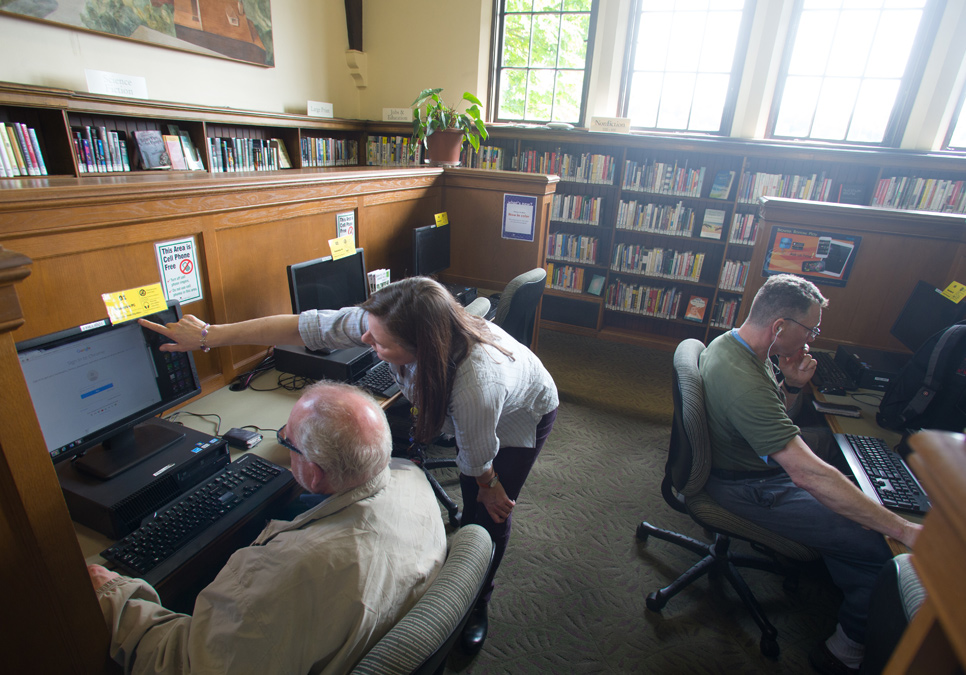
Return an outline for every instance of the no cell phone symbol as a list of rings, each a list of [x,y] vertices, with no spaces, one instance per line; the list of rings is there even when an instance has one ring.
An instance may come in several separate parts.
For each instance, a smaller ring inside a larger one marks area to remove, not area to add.
[[[182,274],[190,274],[193,268],[193,265],[190,259],[185,259],[180,262],[179,269]]]

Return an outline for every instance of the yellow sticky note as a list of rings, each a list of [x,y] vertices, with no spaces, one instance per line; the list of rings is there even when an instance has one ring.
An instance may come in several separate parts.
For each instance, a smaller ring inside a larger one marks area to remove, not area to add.
[[[949,299],[955,303],[959,303],[966,295],[966,285],[953,281],[943,291],[941,295]]]
[[[102,299],[108,312],[111,323],[115,324],[155,313],[168,308],[160,282],[151,285],[129,289],[122,291],[102,294]]]
[[[338,238],[329,240],[330,251],[334,261],[355,253],[354,238],[351,234]]]
[[[448,216],[447,212],[443,212],[435,214],[435,223],[437,227],[448,225]]]

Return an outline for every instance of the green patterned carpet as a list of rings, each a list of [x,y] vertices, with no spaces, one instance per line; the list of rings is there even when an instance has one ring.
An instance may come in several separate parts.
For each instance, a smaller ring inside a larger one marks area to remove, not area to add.
[[[693,554],[662,541],[637,542],[635,532],[640,519],[705,540],[700,528],[665,504],[659,493],[671,417],[671,354],[550,331],[541,331],[538,352],[559,386],[561,403],[555,428],[525,487],[514,513],[514,530],[490,607],[490,634],[482,652],[470,660],[455,649],[444,672],[465,674],[588,673],[808,673],[807,651],[833,631],[839,596],[821,565],[804,570],[797,593],[785,593],[780,577],[752,570],[743,573],[779,633],[781,654],[777,662],[761,656],[758,646],[760,633],[727,581],[701,579],[672,600],[660,614],[645,609],[645,594],[665,585],[697,560]],[[451,494],[459,496],[455,474],[437,473]]]

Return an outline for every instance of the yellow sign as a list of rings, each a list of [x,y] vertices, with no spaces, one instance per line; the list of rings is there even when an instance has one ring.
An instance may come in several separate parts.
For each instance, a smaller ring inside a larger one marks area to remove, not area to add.
[[[941,294],[943,296],[958,304],[966,295],[966,286],[958,282],[953,281],[949,284]]]
[[[435,214],[435,223],[437,227],[445,226],[449,224],[448,221],[448,216],[447,212],[443,212]]]
[[[160,282],[150,285],[126,290],[118,292],[102,294],[102,299],[108,312],[111,323],[115,324],[145,316],[167,309],[167,304]]]
[[[353,235],[348,235],[338,238],[329,240],[330,249],[333,260],[339,259],[355,253],[354,239]]]

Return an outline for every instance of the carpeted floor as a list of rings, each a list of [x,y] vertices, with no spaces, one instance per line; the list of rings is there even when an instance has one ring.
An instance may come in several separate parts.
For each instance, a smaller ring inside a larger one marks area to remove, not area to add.
[[[808,673],[807,651],[833,631],[840,597],[820,564],[804,570],[797,592],[785,593],[781,578],[755,570],[743,573],[779,633],[780,656],[777,661],[763,657],[758,648],[760,633],[727,581],[702,578],[673,599],[660,614],[645,609],[645,594],[665,585],[697,560],[693,554],[661,541],[638,542],[634,534],[641,519],[706,540],[699,527],[666,505],[659,494],[671,418],[671,354],[551,331],[541,331],[538,353],[559,385],[561,403],[555,428],[525,487],[514,513],[513,537],[497,578],[497,587],[490,606],[490,634],[482,652],[472,659],[454,649],[445,672],[470,674],[585,673]],[[455,474],[438,473],[451,494],[459,498]]]

